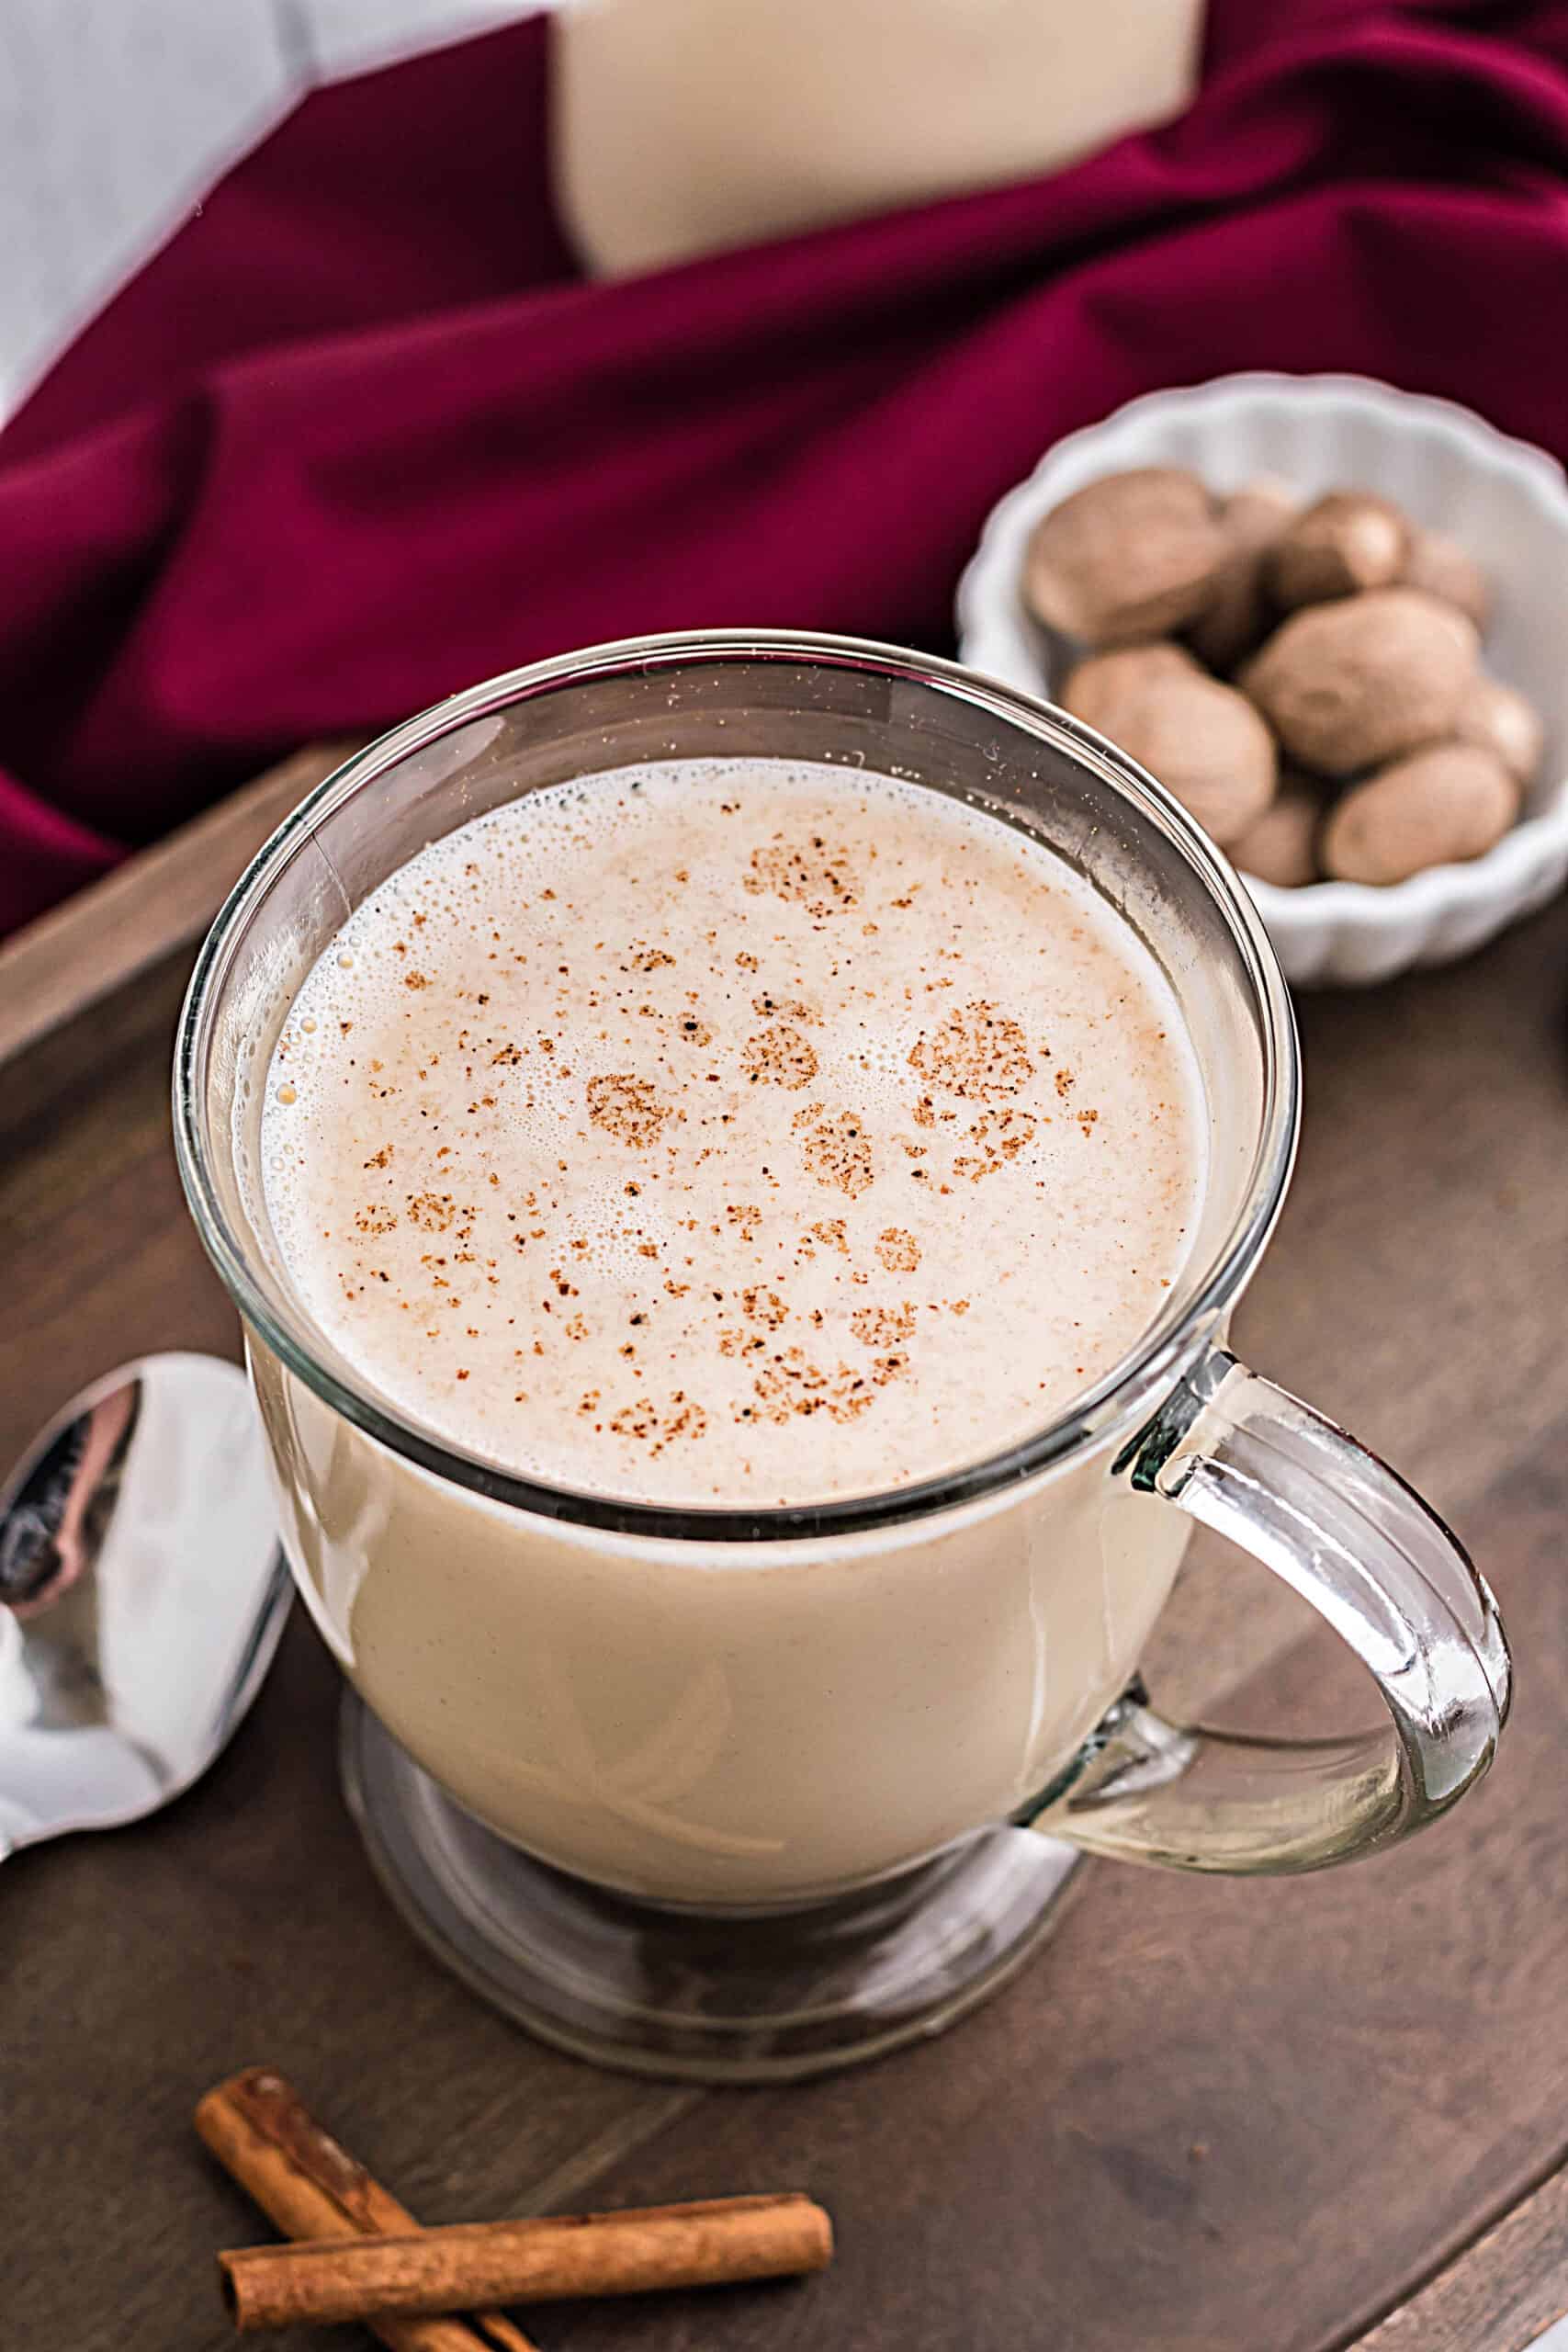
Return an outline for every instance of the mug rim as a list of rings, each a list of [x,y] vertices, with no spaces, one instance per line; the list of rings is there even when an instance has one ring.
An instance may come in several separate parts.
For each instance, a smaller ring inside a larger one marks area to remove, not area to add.
[[[1290,995],[1265,926],[1237,874],[1169,791],[1103,737],[1059,707],[948,660],[868,639],[807,631],[733,628],[661,633],[606,642],[502,673],[418,712],[344,760],[277,825],[233,885],[203,940],[180,1011],[173,1070],[173,1129],[179,1176],[198,1237],[245,1325],[320,1399],[373,1440],[437,1477],[525,1512],[622,1534],[686,1542],[759,1543],[852,1534],[955,1509],[1054,1469],[1157,1408],[1233,1307],[1269,1238],[1290,1182],[1300,1124],[1300,1053]],[[599,677],[680,669],[696,662],[788,662],[859,671],[946,695],[1066,753],[1156,821],[1224,916],[1260,1021],[1262,1104],[1255,1151],[1239,1212],[1195,1282],[1184,1281],[1132,1349],[1062,1411],[1004,1449],[931,1477],[866,1494],[763,1508],[644,1501],[536,1480],[446,1438],[381,1396],[285,1290],[275,1300],[254,1275],[246,1245],[231,1228],[212,1178],[203,1083],[211,1017],[241,938],[287,866],[325,818],[408,760],[471,721]]]

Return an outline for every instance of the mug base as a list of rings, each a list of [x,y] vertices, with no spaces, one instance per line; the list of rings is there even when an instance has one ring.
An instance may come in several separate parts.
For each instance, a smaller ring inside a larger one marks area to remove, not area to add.
[[[471,1989],[541,2040],[601,2066],[660,2077],[733,2084],[795,2079],[855,2064],[942,2031],[1005,1983],[1049,1932],[1079,1856],[1075,1849],[1024,1827],[987,1827],[898,1876],[807,1909],[738,1918],[663,1909],[597,1888],[534,1860],[482,1826],[438,1788],[350,1689],[344,1697],[339,1755],[345,1798],[379,1881],[408,1925]]]

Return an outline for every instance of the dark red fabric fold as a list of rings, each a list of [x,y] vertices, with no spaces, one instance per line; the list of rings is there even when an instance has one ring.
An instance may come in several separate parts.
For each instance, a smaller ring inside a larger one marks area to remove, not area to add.
[[[1232,0],[1211,14],[1204,86],[1184,118],[1043,181],[911,210],[608,287],[579,281],[550,212],[543,162],[546,28],[535,21],[315,96],[225,183],[64,357],[0,441],[0,928],[15,925],[306,737],[380,726],[480,675],[592,639],[682,625],[795,624],[946,646],[953,583],[987,507],[1055,438],[1140,391],[1248,367],[1355,369],[1470,402],[1507,429],[1568,453],[1561,327],[1568,279],[1568,0]]]

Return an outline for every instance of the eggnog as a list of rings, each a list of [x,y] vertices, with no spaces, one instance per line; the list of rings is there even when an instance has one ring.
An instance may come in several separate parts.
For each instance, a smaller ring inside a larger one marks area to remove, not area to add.
[[[671,1504],[789,1505],[889,1489],[992,1454],[1054,1418],[1136,1345],[1180,1268],[1204,1176],[1203,1114],[1193,1057],[1168,988],[1147,951],[1089,885],[1031,837],[933,792],[824,765],[705,761],[613,773],[519,799],[434,842],[363,901],[306,978],[273,1053],[263,1134],[267,1207],[290,1279],[315,1321],[393,1406],[455,1444],[548,1484]]]
[[[438,1441],[555,1490],[672,1508],[661,1530],[620,1532],[571,1508],[524,1510],[376,1442],[257,1342],[252,1370],[271,1441],[288,1546],[315,1619],[380,1721],[461,1804],[507,1838],[570,1872],[660,1901],[747,1907],[796,1904],[877,1877],[1028,1803],[1062,1768],[1134,1671],[1187,1541],[1188,1521],[1109,1474],[1116,1436],[959,1506],[860,1530],[715,1538],[699,1517],[885,1493],[990,1457],[1043,1428],[1138,1345],[1179,1275],[1203,1191],[1206,1125],[1194,1054],[1164,976],[1128,926],[1066,863],[1021,830],[927,788],[826,765],[704,761],[620,771],[526,796],[435,841],[367,897],[310,969],[276,1038],[262,1127],[267,1218],[288,1280],[366,1394]]]

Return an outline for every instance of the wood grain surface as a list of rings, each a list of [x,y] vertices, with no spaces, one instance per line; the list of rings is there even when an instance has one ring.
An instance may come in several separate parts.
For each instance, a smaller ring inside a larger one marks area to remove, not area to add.
[[[1551,2178],[1568,2143],[1568,1847],[1562,1796],[1568,1713],[1568,1355],[1562,1331],[1568,1248],[1568,910],[1560,906],[1464,966],[1303,1006],[1309,1107],[1300,1174],[1277,1240],[1237,1322],[1240,1349],[1398,1462],[1465,1535],[1499,1591],[1518,1661],[1518,1701],[1496,1770],[1456,1815],[1401,1852],[1309,1881],[1227,1884],[1091,1864],[1055,1940],[1005,1994],[947,2037],[871,2067],[794,2090],[707,2093],[602,2075],[527,2041],[427,1961],[381,1900],[338,1799],[333,1754],[336,1671],[299,1614],[253,1716],[204,1783],[152,1824],[22,1853],[0,1873],[0,2345],[69,2342],[87,2352],[213,2352],[224,2340],[212,2253],[268,2233],[190,2132],[196,2098],[245,2063],[276,2064],[379,2177],[429,2222],[804,2185],[831,2207],[840,2233],[835,2269],[812,2282],[537,2315],[544,2352],[760,2352],[827,2345],[840,2352],[1337,2352],[1379,2324],[1376,2352],[1513,2352],[1568,2299],[1568,2191]],[[93,1372],[151,1347],[237,1348],[234,1321],[183,1216],[166,1128],[168,1038],[194,936],[251,845],[244,822],[179,855],[181,922],[106,993],[90,978],[105,929],[76,909],[0,956],[0,1002],[27,1085],[0,1085],[0,1459]],[[1196,1552],[1150,1661],[1157,1692],[1251,1724],[1326,1727],[1369,1710],[1358,1674],[1284,1590],[1213,1544]],[[115,878],[117,922],[157,932],[130,871]],[[48,1079],[51,1036],[73,1035],[64,1084]],[[73,1019],[73,965],[93,1016]]]
[[[351,743],[310,747],[35,922],[0,948],[0,1066],[6,1073],[6,1125],[12,1128],[48,1107],[83,1072],[101,1071],[118,1046],[134,1046],[162,1017],[162,1004],[150,989],[180,949],[196,947],[224,893],[284,816],[350,752]]]
[[[1523,2352],[1568,2312],[1568,2167],[1559,2167],[1536,2193],[1525,2199],[1494,2229],[1362,2340],[1361,2352],[1469,2352],[1479,2345],[1490,2352]]]

